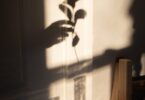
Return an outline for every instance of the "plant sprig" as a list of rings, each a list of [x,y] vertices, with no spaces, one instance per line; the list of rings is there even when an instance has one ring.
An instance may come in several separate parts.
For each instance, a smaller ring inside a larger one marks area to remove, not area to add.
[[[63,2],[63,3],[59,5],[60,10],[66,15],[71,23],[73,23],[72,28],[73,26],[73,30],[72,34],[76,34],[75,35],[72,42],[72,46],[75,47],[78,43],[80,39],[79,38],[79,37],[75,31],[75,27],[78,20],[78,19],[82,19],[85,18],[86,14],[85,10],[83,9],[78,9],[78,10],[74,12],[75,5],[78,0],[68,0],[68,2]]]

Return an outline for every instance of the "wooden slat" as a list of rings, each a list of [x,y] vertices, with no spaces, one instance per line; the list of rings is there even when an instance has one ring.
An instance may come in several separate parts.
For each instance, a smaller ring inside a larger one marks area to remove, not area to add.
[[[116,62],[114,72],[114,79],[112,93],[112,98],[111,96],[112,99],[110,100],[118,100],[118,77],[119,73],[118,75],[119,68],[118,70],[119,66],[118,68],[118,62]]]
[[[112,100],[131,100],[131,86],[132,76],[131,71],[132,73],[132,68],[131,61],[127,59],[120,59],[115,69],[114,76],[113,88],[112,93]]]

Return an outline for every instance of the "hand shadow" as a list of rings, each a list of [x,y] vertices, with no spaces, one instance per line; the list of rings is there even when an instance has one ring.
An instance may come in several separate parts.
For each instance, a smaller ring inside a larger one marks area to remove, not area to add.
[[[64,39],[65,41],[65,38],[69,36],[69,31],[71,34],[74,30],[73,27],[73,23],[69,21],[65,20],[61,20],[57,21],[53,23],[47,28],[43,31],[39,33],[36,35],[35,36],[33,39],[32,46],[39,47],[41,46],[42,48],[42,46],[46,48],[48,48],[63,41]]]

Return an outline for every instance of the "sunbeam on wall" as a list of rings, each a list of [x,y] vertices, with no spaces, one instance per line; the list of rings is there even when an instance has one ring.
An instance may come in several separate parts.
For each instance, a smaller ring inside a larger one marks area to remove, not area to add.
[[[96,70],[94,70],[93,75],[93,100],[110,100],[111,93],[112,77],[112,64],[115,60],[115,58],[113,57],[117,56],[117,54],[116,50],[121,50],[130,46],[132,42],[133,31],[133,21],[132,17],[129,13],[130,7],[132,3],[132,0],[94,0],[94,27],[94,36],[93,34],[94,39],[93,50],[94,55],[94,59],[95,65],[93,65],[100,68]],[[114,49],[114,53],[113,51]]]
[[[131,16],[129,13],[130,8],[132,1],[133,0],[121,0],[117,1],[113,0],[104,0],[98,1],[100,0],[95,0],[94,7],[94,29],[96,37],[94,38],[97,40],[95,45],[97,46],[96,55],[104,52],[105,50],[110,49],[115,49],[117,50],[128,47],[131,43],[133,41],[131,41],[133,30],[132,24],[133,24]]]
[[[101,57],[105,51],[110,49],[117,50],[126,48],[131,45],[132,41],[133,30],[132,25],[133,24],[131,16],[129,14],[129,9],[131,4],[131,0],[125,1],[127,0],[120,0],[118,1],[112,0],[56,0],[44,0],[44,21],[46,30],[51,27],[52,29],[51,33],[55,35],[60,35],[57,42],[52,46],[46,49],[46,61],[48,70],[58,69],[62,69],[60,72],[62,76],[58,81],[52,82],[49,86],[49,96],[50,100],[93,100],[109,100],[111,93],[112,71],[111,73],[112,67],[112,61],[106,64],[103,63],[103,61],[110,60],[109,58],[102,59],[97,63],[96,57],[99,56]],[[54,76],[50,76],[53,78],[60,77],[54,74]],[[92,62],[94,59],[96,63],[92,64]],[[99,67],[99,69],[95,69],[95,67]],[[94,70],[88,71],[93,68]]]
[[[59,4],[63,2],[63,0],[44,0],[44,15],[45,13],[44,18],[45,28],[46,30],[48,26],[49,27],[51,24],[56,22],[57,21],[65,20],[66,18],[66,17],[59,9]],[[65,53],[64,54],[65,50],[64,52],[65,48],[65,42],[62,42],[60,43],[56,45],[55,45],[51,48],[46,49],[46,58],[47,62],[46,60],[48,67],[49,65],[49,70],[51,67],[55,68],[53,67],[64,65],[65,63],[65,57],[64,59]],[[55,33],[54,31],[54,34],[61,34],[59,33]],[[59,32],[58,30],[57,32]],[[57,28],[56,29],[57,31]]]
[[[79,63],[82,61],[88,59],[92,59],[93,39],[93,0],[87,1],[89,0],[44,0],[44,6],[45,4],[44,11],[44,17],[45,29],[49,28],[52,24],[56,28],[53,32],[55,33],[53,34],[61,34],[63,40],[58,43],[54,44],[51,48],[46,48],[46,57],[47,69],[49,70],[62,67],[62,74],[63,78],[54,82],[49,85],[49,98],[51,99],[55,99],[53,98],[57,97],[61,100],[80,100],[79,98],[83,98],[82,100],[86,100],[91,99],[92,91],[92,79],[91,74],[92,73],[88,74],[81,72],[81,69],[87,66],[91,67],[90,62],[86,62],[82,64]],[[76,87],[81,86],[77,83],[79,85],[75,85],[75,79],[78,79],[77,77],[82,77],[82,75],[85,79],[82,84],[84,84],[84,88],[86,89],[81,90],[85,92],[81,95],[82,91],[78,97],[78,93],[76,93]],[[62,23],[69,22],[73,23],[72,27],[72,31],[67,32],[67,37],[63,36],[64,31],[69,30],[69,27],[71,27],[71,25],[64,24]],[[59,26],[60,24],[58,31],[57,30],[57,22],[62,22],[58,24]],[[66,27],[67,25],[67,30],[63,30],[65,26]],[[60,76],[52,76],[52,78],[58,77]],[[79,74],[75,73],[79,71]],[[88,3],[90,5],[92,6],[88,6]],[[71,78],[67,78],[70,77],[71,75]]]
[[[59,66],[64,66],[66,61],[64,60],[66,59],[65,56],[65,41],[64,41],[60,43],[55,45],[50,48],[46,48],[46,62],[47,68],[48,70],[52,69],[59,68]],[[57,21],[64,20],[66,19],[66,17],[59,9],[59,4],[63,2],[63,0],[44,0],[44,18],[45,28],[46,30],[48,26],[49,27],[52,23],[57,23]],[[65,100],[65,81],[64,79],[60,79],[55,82],[51,83],[48,87],[49,97],[47,97],[51,100],[56,100],[54,99],[59,100]],[[59,33],[56,33],[55,30],[53,32],[56,34],[60,34],[60,33],[60,31],[56,31],[59,32]],[[60,77],[58,76],[50,76],[53,78]],[[66,74],[64,73],[63,73],[61,74]]]

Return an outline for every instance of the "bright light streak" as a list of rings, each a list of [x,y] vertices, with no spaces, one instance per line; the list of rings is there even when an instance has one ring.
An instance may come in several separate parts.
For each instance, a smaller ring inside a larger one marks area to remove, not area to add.
[[[72,46],[72,39],[71,35],[63,42],[46,49],[46,61],[48,70],[58,68],[59,66],[63,66],[67,67],[72,64],[78,64],[78,58],[80,62],[86,59],[92,59],[93,56],[100,55],[106,50],[109,49],[119,50],[127,47],[131,44],[132,32],[133,34],[132,23],[133,25],[132,19],[128,13],[130,5],[131,5],[131,0],[125,1],[127,0],[79,0],[76,5],[74,12],[81,8],[85,10],[87,14],[86,15],[85,19],[80,19],[77,23],[75,29],[75,31],[81,40],[79,42],[75,49]],[[106,65],[96,70],[91,73],[87,73],[79,74],[86,76],[86,100],[108,100],[110,96],[111,86],[111,65]],[[60,99],[65,100],[74,100],[74,82],[73,77],[69,79],[61,79],[58,81],[53,82],[49,87],[50,94],[48,95],[51,97],[60,96]],[[66,19],[67,19],[65,15],[60,10],[58,6],[59,4],[63,2],[63,0],[44,0],[44,5],[45,5],[44,9],[45,17],[44,16],[45,22],[45,28],[46,28],[52,23],[59,20]],[[84,67],[89,65],[91,63],[85,63],[80,67]],[[76,75],[75,77],[79,76],[80,75]]]
[[[133,29],[133,20],[129,14],[130,7],[132,2],[132,0],[94,0],[94,36],[93,34],[94,38],[93,44],[94,43],[93,49],[94,53],[93,55],[100,55],[105,54],[103,53],[107,50],[113,49],[111,50],[118,50],[126,48],[131,45],[132,41]],[[93,100],[110,100],[111,92],[111,81],[112,83],[111,74],[112,73],[111,70],[112,66],[110,65],[103,65],[105,66],[100,66],[102,67],[98,69],[93,72]]]
[[[145,53],[143,55],[142,53],[141,61],[141,66],[142,64],[141,68],[142,66],[141,73],[140,75],[145,75]]]
[[[74,11],[75,11],[81,8],[85,10],[87,14],[85,18],[86,19],[82,19],[78,20],[78,21],[75,28],[75,33],[76,31],[78,35],[80,39],[80,40],[76,48],[76,52],[75,54],[75,52],[73,47],[72,46],[72,39],[71,35],[63,42],[46,49],[46,59],[47,69],[49,70],[57,68],[60,66],[68,66],[75,63],[78,63],[76,56],[76,53],[79,59],[79,61],[81,61],[87,59],[92,59],[93,55],[92,53],[93,46],[92,48],[93,40],[93,0],[81,0],[77,2],[76,7]],[[49,88],[49,95],[50,97],[54,97],[58,96],[63,100],[73,100],[74,94],[74,82],[73,77],[70,79],[63,79],[57,80],[50,85]],[[60,10],[58,6],[59,4],[63,2],[63,0],[44,0],[44,6],[45,4],[44,10],[45,16],[44,14],[45,24],[45,28],[49,27],[50,24],[56,21],[64,19],[67,19],[65,15]],[[91,73],[89,74],[81,74],[86,76],[86,99],[88,99],[89,100],[92,96],[92,86],[90,86],[92,83]],[[81,67],[90,65],[90,63],[86,63],[81,65]],[[88,2],[89,4],[91,6],[88,6]],[[78,75],[74,76],[77,77],[77,76]],[[53,76],[56,77],[58,76]]]
[[[59,8],[59,4],[63,2],[63,0],[44,0],[44,10],[45,16],[44,14],[45,23],[44,21],[45,25],[45,28],[49,27],[49,25],[57,21],[64,19],[66,19],[66,16],[61,12]],[[65,61],[65,42],[63,42],[61,43],[56,45],[50,48],[47,48],[46,51],[46,62],[48,67],[46,68],[50,69],[57,68],[55,67],[64,65]]]

